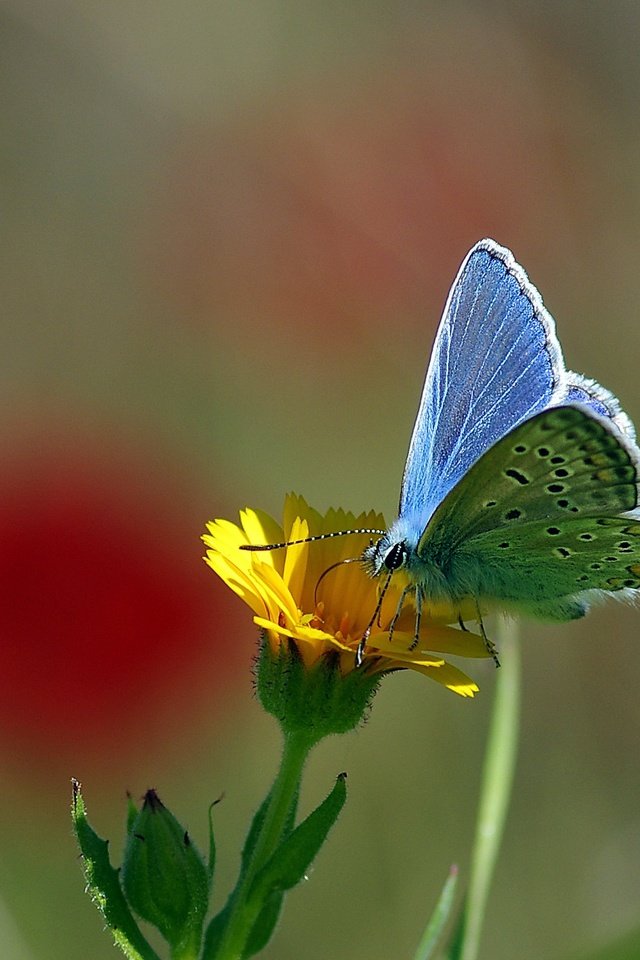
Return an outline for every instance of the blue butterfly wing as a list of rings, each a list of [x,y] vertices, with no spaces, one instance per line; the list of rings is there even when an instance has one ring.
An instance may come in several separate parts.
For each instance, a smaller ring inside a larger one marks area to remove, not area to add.
[[[635,444],[636,436],[634,425],[628,416],[621,408],[618,400],[613,394],[594,380],[585,377],[580,374],[568,371],[564,398],[563,403],[579,403],[585,405],[599,416],[609,419],[626,438]]]
[[[439,503],[484,452],[518,424],[546,407],[565,401],[566,371],[552,316],[546,311],[539,293],[509,251],[490,240],[482,240],[472,248],[463,263],[450,291],[435,341],[407,457],[400,497],[399,518],[418,538]]]

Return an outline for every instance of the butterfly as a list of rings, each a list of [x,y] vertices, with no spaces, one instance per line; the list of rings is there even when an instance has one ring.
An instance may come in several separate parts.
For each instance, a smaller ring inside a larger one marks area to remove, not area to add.
[[[625,597],[640,589],[640,515],[637,511],[640,456],[633,425],[613,394],[594,381],[566,369],[554,322],[537,290],[509,250],[486,238],[475,245],[466,256],[450,291],[434,343],[402,479],[398,516],[388,530],[365,549],[362,559],[371,577],[386,577],[383,593],[391,578],[402,571],[405,595],[414,597],[417,641],[422,611],[432,602],[446,601],[455,610],[474,602],[480,624],[483,613],[496,609],[553,621],[566,621],[584,616],[593,601],[613,591]]]

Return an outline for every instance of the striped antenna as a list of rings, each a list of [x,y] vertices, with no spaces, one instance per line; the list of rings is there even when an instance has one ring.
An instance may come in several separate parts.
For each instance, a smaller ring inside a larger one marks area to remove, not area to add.
[[[352,557],[343,559],[332,564],[327,568],[323,572],[317,580],[314,590],[314,603],[317,607],[318,599],[318,590],[321,583],[328,574],[339,567],[343,565],[355,562],[360,562],[362,557]]]
[[[342,536],[360,534],[374,535],[383,536],[387,531],[371,528],[360,528],[326,533],[312,536],[306,538],[272,544],[260,545],[253,545],[247,544],[239,546],[241,550],[246,550],[255,552],[262,551],[269,551],[286,547]]]

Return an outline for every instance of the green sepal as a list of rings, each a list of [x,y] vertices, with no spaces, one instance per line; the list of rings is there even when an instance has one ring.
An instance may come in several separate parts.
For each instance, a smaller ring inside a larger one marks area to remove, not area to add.
[[[119,880],[119,871],[112,867],[108,853],[108,842],[97,835],[88,822],[86,815],[86,810],[79,782],[73,778],[72,815],[74,830],[81,851],[88,893],[103,915],[106,923],[111,930],[115,943],[129,960],[160,960],[158,955],[143,936],[127,905]]]
[[[304,878],[305,873],[320,849],[337,818],[346,800],[346,774],[342,773],[338,777],[332,790],[325,800],[300,824],[292,831],[257,875],[253,883],[248,900],[257,900],[263,903],[274,893],[289,890]]]
[[[332,652],[324,654],[311,668],[304,663],[294,643],[282,642],[277,650],[273,650],[267,637],[263,634],[256,667],[256,685],[258,696],[265,709],[279,721],[285,736],[304,732],[316,742],[329,735],[348,732],[358,726],[363,720],[381,680],[380,674],[370,675],[363,669],[342,673],[339,654]]]
[[[154,790],[149,790],[128,836],[122,871],[122,883],[128,903],[138,915],[157,928],[172,948],[172,957],[189,958],[197,956],[202,938],[202,928],[209,901],[209,873],[202,858],[188,834],[172,814],[161,802]]]
[[[458,877],[457,867],[452,866],[444,884],[435,908],[428,922],[413,960],[432,960],[442,941],[443,931],[451,916],[454,900]]]

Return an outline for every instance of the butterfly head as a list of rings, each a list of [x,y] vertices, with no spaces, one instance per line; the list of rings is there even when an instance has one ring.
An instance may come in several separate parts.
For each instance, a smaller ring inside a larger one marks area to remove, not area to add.
[[[388,532],[379,540],[370,544],[363,553],[362,560],[368,574],[372,577],[376,577],[383,573],[393,573],[405,567],[410,555],[410,551],[406,541],[392,538]]]

